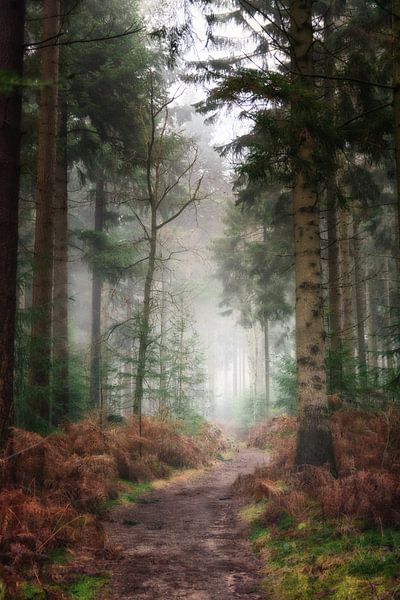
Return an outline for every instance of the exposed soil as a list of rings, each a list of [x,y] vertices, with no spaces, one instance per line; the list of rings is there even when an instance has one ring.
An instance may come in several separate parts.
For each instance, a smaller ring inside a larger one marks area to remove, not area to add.
[[[137,505],[116,507],[112,512],[111,521],[107,526],[110,544],[118,549],[117,557],[104,566],[113,574],[107,597],[114,599],[201,600],[236,599],[261,600],[262,596],[258,592],[260,564],[246,539],[246,534],[236,516],[237,502],[233,495],[231,486],[239,473],[252,472],[257,464],[265,462],[265,454],[256,449],[244,449],[237,453],[232,461],[223,462],[188,481],[178,481],[160,490],[154,491],[142,498]]]

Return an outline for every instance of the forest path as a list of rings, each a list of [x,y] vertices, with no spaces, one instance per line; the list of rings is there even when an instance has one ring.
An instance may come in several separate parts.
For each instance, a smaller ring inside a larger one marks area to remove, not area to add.
[[[233,599],[260,600],[261,596],[257,591],[260,565],[237,518],[237,508],[231,487],[238,474],[252,472],[257,464],[264,464],[267,456],[257,449],[241,449],[231,461],[224,461],[189,480],[172,483],[161,490],[156,490],[142,498],[141,503],[114,508],[107,529],[110,545],[118,549],[118,557],[104,566],[112,575],[107,598],[115,599],[182,600],[228,600]]]

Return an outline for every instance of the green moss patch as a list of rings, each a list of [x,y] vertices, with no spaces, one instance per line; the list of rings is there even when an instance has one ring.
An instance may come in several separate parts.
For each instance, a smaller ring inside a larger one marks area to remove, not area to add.
[[[67,593],[71,600],[96,600],[97,595],[101,590],[107,583],[107,577],[101,577],[85,576],[80,579],[72,584],[68,585]]]
[[[275,525],[266,529],[262,524],[262,516],[254,504],[241,511],[251,525],[250,538],[256,550],[260,552],[265,562],[265,578],[263,584],[267,597],[273,600],[307,600],[321,598],[335,600],[389,600],[399,597],[400,591],[400,530],[390,528],[380,531],[364,528],[362,523],[337,520],[322,522],[315,519],[302,524],[295,523],[289,515],[281,517]]]

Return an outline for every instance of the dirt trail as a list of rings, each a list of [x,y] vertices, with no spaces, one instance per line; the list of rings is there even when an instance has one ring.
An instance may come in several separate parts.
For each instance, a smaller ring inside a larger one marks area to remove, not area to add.
[[[228,600],[233,599],[260,600],[261,596],[257,593],[259,564],[235,516],[235,500],[232,494],[231,486],[239,473],[251,472],[257,464],[265,463],[265,454],[253,449],[243,449],[230,461],[222,462],[215,467],[188,481],[179,481],[146,496],[139,504],[118,507],[112,511],[112,522],[107,525],[110,544],[119,549],[118,558],[104,566],[112,573],[111,590],[106,597],[114,599],[197,600]]]

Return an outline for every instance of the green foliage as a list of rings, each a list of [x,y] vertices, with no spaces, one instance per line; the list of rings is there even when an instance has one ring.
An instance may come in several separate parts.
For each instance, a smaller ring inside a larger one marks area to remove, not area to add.
[[[37,585],[28,582],[24,582],[21,586],[21,598],[24,600],[45,600],[47,596],[45,590]]]
[[[98,595],[108,582],[107,578],[105,577],[83,576],[77,581],[72,584],[67,588],[67,592],[71,599],[72,600],[96,600]]]
[[[285,355],[280,358],[278,364],[278,368],[273,378],[277,394],[275,402],[275,406],[290,415],[296,414],[297,410],[297,390],[296,367],[296,360],[290,356]]]
[[[268,558],[265,566],[266,576],[263,585],[271,600],[306,600],[319,597],[329,598],[333,600],[364,600],[378,598],[393,598],[399,590],[397,579],[399,574],[400,533],[395,529],[387,529],[380,531],[365,529],[362,523],[346,522],[339,520],[323,521],[311,520],[298,526],[293,519],[283,515],[277,525],[267,529],[261,524],[262,512],[250,510],[251,531],[250,538],[256,550],[266,554]]]

